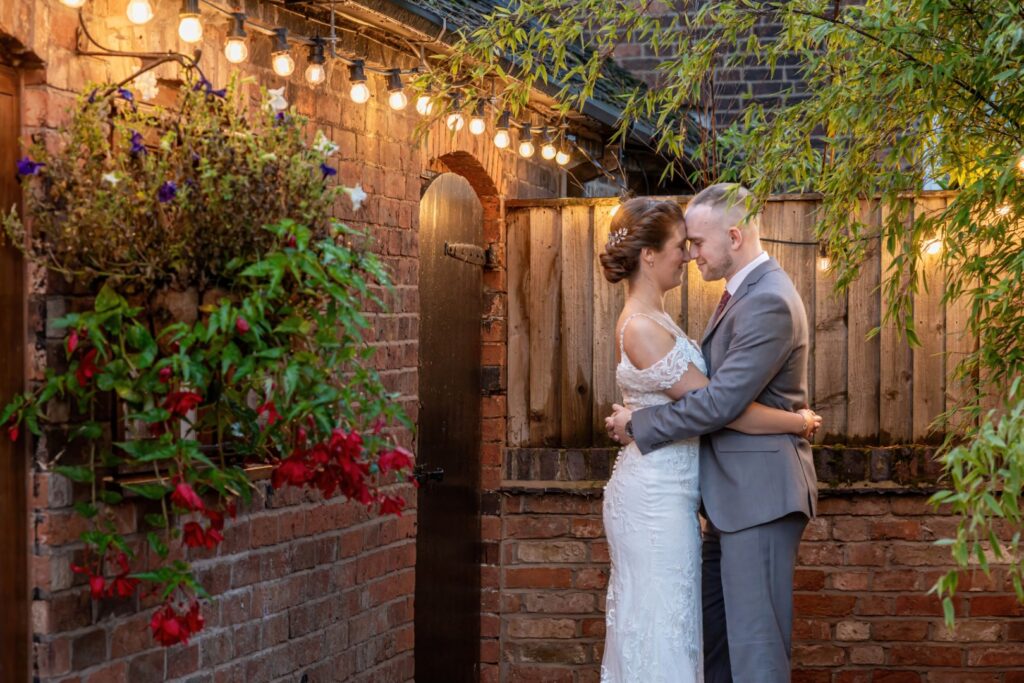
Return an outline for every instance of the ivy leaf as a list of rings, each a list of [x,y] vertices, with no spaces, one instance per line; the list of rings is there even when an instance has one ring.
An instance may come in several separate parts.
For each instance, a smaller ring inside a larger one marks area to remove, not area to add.
[[[94,473],[90,468],[83,466],[55,466],[52,471],[78,483],[90,483],[94,481]]]
[[[161,500],[167,494],[170,489],[163,485],[155,483],[141,484],[137,484],[123,483],[122,488],[135,494],[151,500]]]

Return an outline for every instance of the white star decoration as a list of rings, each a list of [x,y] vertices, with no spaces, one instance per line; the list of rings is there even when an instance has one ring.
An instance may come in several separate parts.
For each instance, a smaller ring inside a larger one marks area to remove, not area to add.
[[[362,189],[361,184],[358,184],[354,187],[344,187],[345,192],[349,194],[354,210],[358,211],[361,207],[362,202],[368,197],[367,193]]]

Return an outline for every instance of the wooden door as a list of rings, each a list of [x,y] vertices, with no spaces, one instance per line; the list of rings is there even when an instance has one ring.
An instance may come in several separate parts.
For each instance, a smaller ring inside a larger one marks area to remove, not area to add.
[[[3,607],[3,617],[0,621],[0,681],[15,683],[28,680],[28,636],[27,525],[27,457],[24,434],[15,444],[8,440],[7,429],[0,429],[0,542],[4,546],[0,556],[0,603]],[[14,395],[24,390],[25,324],[24,269],[19,252],[11,246],[1,246],[0,251],[0,406],[7,404]],[[0,211],[6,212],[21,199],[15,172],[19,148],[18,98],[16,73],[0,66]]]
[[[416,682],[421,683],[459,683],[476,680],[479,648],[479,617],[480,597],[478,553],[479,524],[480,373],[482,293],[482,267],[446,254],[446,244],[482,245],[482,206],[469,182],[454,173],[436,177],[421,201],[419,238],[420,280],[418,463],[425,470],[444,469],[443,480],[423,483],[419,492],[415,610]],[[463,254],[476,250],[462,248],[451,251]]]

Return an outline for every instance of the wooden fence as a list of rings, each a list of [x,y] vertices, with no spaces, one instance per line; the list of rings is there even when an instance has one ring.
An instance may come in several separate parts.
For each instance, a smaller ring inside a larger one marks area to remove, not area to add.
[[[615,323],[624,301],[625,284],[612,285],[603,278],[598,257],[607,239],[614,200],[537,200],[509,203],[507,217],[508,316],[508,446],[589,447],[608,443],[602,424],[613,402],[621,401],[615,386]],[[819,268],[816,246],[765,242],[764,247],[791,276],[807,307],[811,346],[809,374],[812,406],[826,418],[819,442],[888,445],[935,440],[939,435],[929,432],[934,418],[961,400],[963,388],[950,377],[957,360],[974,348],[975,340],[964,332],[969,311],[960,301],[943,305],[939,256],[927,258],[930,286],[914,296],[914,318],[922,345],[913,349],[890,327],[868,341],[867,332],[878,325],[885,306],[878,284],[890,257],[874,243],[859,280],[843,296],[834,294],[834,276]],[[785,195],[768,202],[762,219],[762,238],[813,243],[817,198]],[[692,338],[699,339],[724,287],[724,282],[706,283],[692,264],[682,287],[670,294],[667,308]],[[913,211],[941,211],[950,197],[948,193],[931,193],[913,203]],[[862,221],[877,225],[883,220],[879,203],[864,201]]]

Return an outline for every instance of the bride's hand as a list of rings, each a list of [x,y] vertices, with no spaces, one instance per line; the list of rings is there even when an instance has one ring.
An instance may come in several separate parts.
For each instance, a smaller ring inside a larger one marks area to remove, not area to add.
[[[822,417],[809,408],[803,408],[797,411],[804,420],[804,428],[800,435],[804,438],[810,440],[818,429],[822,426]]]

